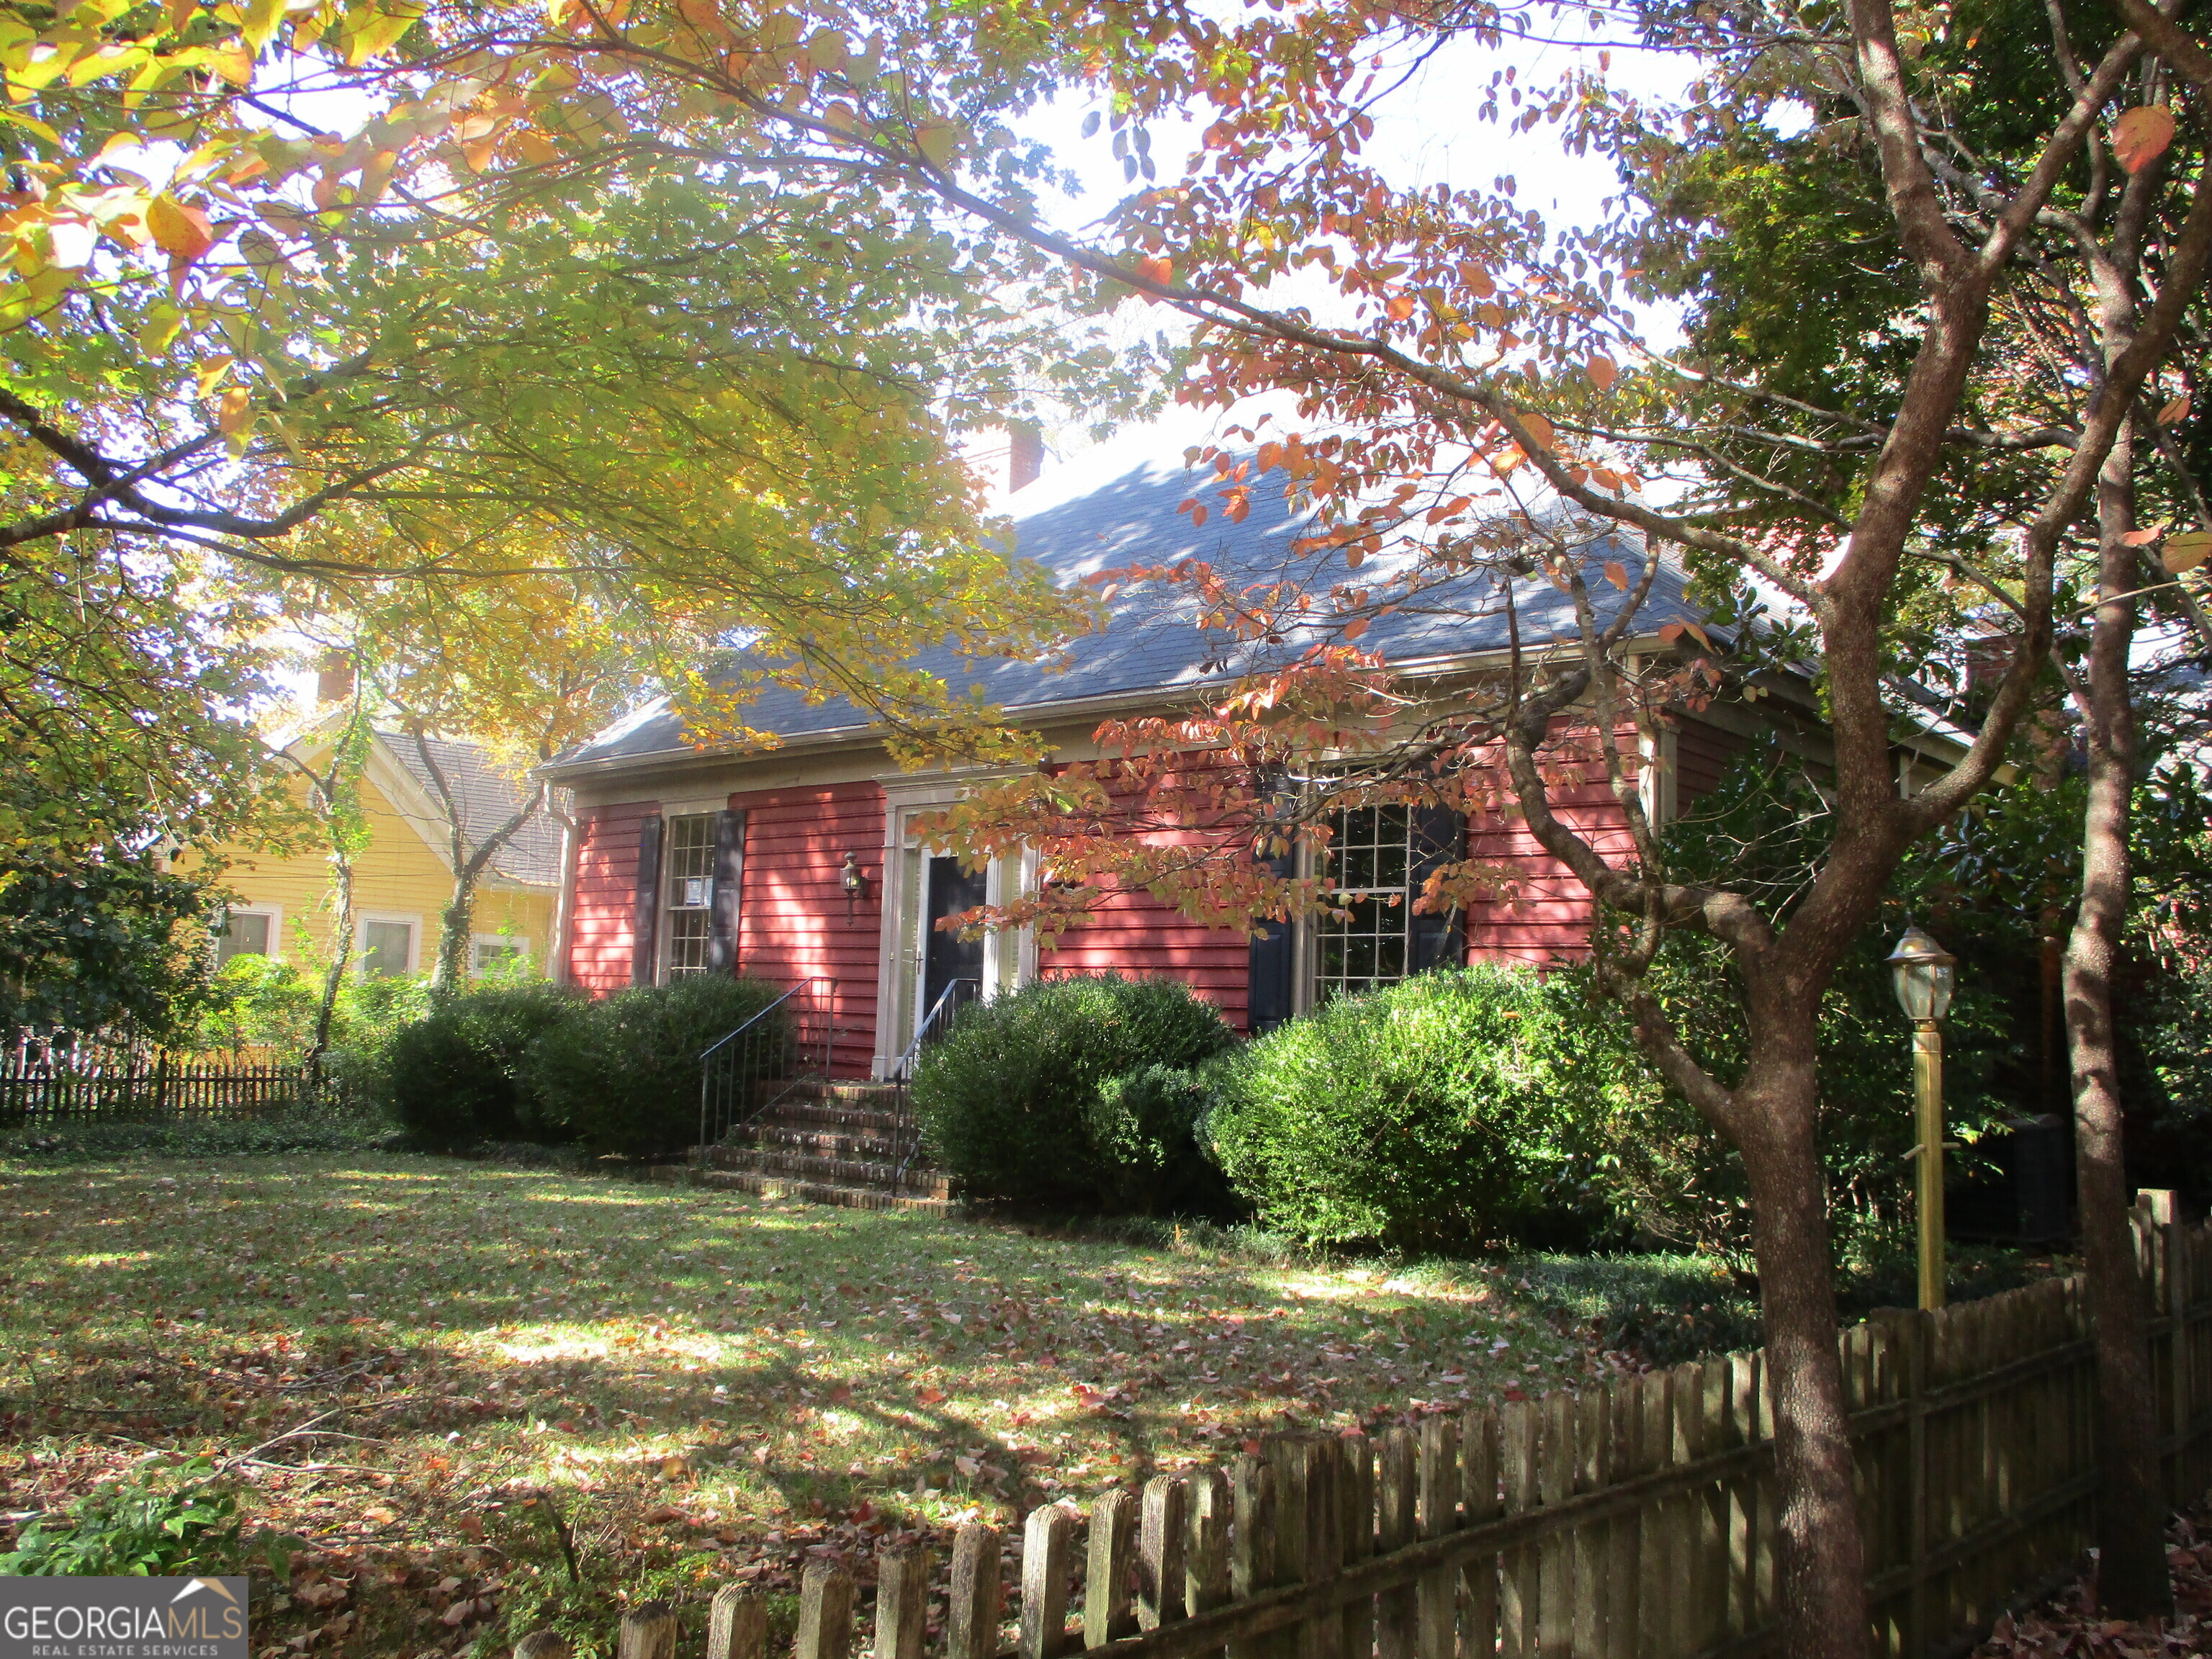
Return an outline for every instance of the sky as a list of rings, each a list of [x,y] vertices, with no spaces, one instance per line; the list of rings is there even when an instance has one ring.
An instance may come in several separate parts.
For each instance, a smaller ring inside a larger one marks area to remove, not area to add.
[[[1363,154],[1402,186],[1491,187],[1501,175],[1515,179],[1516,202],[1539,210],[1556,227],[1595,223],[1620,185],[1609,163],[1594,155],[1571,154],[1548,123],[1521,134],[1476,117],[1481,93],[1494,73],[1511,68],[1522,87],[1549,85],[1576,67],[1595,70],[1600,47],[1511,40],[1493,51],[1462,37],[1435,52],[1375,111],[1376,130]],[[1079,228],[1107,210],[1127,191],[1105,125],[1088,141],[1081,137],[1081,122],[1098,104],[1066,98],[1025,121],[1022,132],[1048,143],[1060,166],[1075,173],[1082,184],[1079,198],[1058,198],[1050,216],[1064,228]],[[1668,101],[1681,94],[1697,68],[1686,56],[1613,49],[1604,71],[1610,81],[1640,97]],[[1172,410],[1147,428],[1125,428],[1113,435],[1115,453],[1143,447],[1149,429],[1160,452],[1175,453],[1213,435],[1233,418],[1218,411]],[[1153,130],[1153,151],[1164,179],[1196,142],[1199,123]],[[1081,425],[1047,426],[1047,465],[1071,463],[1092,446]],[[1637,330],[1650,345],[1664,349],[1679,339],[1678,315],[1666,309],[1639,315]],[[1133,301],[1121,310],[1127,326],[1146,332],[1164,325],[1164,314]],[[1232,419],[1240,425],[1268,404],[1256,402]],[[979,453],[997,448],[986,439],[975,446]]]

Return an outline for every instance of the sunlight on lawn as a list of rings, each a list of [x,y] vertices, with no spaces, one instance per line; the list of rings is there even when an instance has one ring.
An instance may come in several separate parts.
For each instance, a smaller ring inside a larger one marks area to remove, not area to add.
[[[715,1552],[718,1570],[781,1583],[811,1534],[1017,1516],[1040,1502],[1234,1451],[1263,1429],[1401,1420],[1421,1407],[1554,1386],[1603,1363],[1473,1267],[1458,1279],[1357,1267],[1267,1267],[1220,1254],[1031,1237],[1001,1224],[830,1209],[427,1158],[383,1156],[5,1170],[3,1405],[10,1510],[47,1507],[145,1447],[207,1449],[251,1484],[265,1515],[314,1541],[452,1547],[539,1486],[562,1495],[605,1553]]]

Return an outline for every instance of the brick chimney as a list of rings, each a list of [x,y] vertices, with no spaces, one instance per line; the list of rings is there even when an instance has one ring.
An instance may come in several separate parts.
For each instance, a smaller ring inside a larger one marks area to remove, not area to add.
[[[332,650],[325,653],[319,665],[317,683],[317,701],[319,705],[349,700],[354,694],[356,674],[355,664],[349,655],[343,651]]]
[[[1009,422],[1009,453],[1008,493],[1017,492],[1036,481],[1041,474],[1043,460],[1043,446],[1041,428],[1033,422],[1017,419]]]

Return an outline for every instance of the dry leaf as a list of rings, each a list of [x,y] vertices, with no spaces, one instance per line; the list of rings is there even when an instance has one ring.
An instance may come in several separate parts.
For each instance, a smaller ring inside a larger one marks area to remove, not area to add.
[[[2124,112],[2114,124],[2112,143],[2115,157],[2130,174],[2137,173],[2169,148],[2176,131],[2175,119],[2170,108],[2164,106],[2139,106]]]
[[[2191,406],[2191,395],[2185,391],[2161,408],[2155,416],[2155,423],[2162,427],[2175,424],[2186,416]]]
[[[2212,532],[2199,529],[2179,532],[2167,538],[2161,553],[2161,563],[2169,574],[2179,575],[2203,565],[2212,552]]]

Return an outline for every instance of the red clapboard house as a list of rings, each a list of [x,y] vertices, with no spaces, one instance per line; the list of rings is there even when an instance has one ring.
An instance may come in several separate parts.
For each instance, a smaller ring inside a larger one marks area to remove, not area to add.
[[[1364,896],[1345,921],[1276,924],[1260,939],[1197,926],[1145,894],[1121,895],[1048,950],[1013,933],[963,942],[932,924],[1036,879],[1034,859],[1009,859],[972,876],[953,857],[920,844],[912,821],[957,797],[957,775],[903,773],[855,709],[772,691],[748,708],[749,721],[781,737],[770,752],[701,750],[665,704],[649,707],[569,753],[548,770],[576,799],[561,970],[595,994],[693,973],[737,974],[782,985],[835,986],[831,1075],[854,1082],[890,1078],[955,981],[974,982],[987,997],[1042,974],[1109,969],[1184,980],[1242,1030],[1262,1030],[1328,996],[1468,957],[1553,962],[1584,949],[1590,906],[1579,884],[1516,823],[1370,811],[1347,814],[1334,843],[1341,883]],[[1073,584],[1100,570],[1197,558],[1255,580],[1298,563],[1312,585],[1314,555],[1292,553],[1304,525],[1273,492],[1255,491],[1246,519],[1195,526],[1176,509],[1194,487],[1179,456],[1158,460],[1110,445],[1011,496],[1018,550]],[[1100,720],[1183,708],[1221,672],[1219,633],[1200,634],[1190,597],[1174,585],[1144,584],[1112,599],[1106,628],[1076,642],[1065,666],[920,656],[957,683],[969,683],[1069,760],[1088,757]],[[1431,592],[1432,605],[1377,622],[1368,638],[1396,665],[1450,672],[1500,657],[1507,639],[1494,607]],[[1645,805],[1662,819],[1712,784],[1761,714],[1740,703],[1675,720],[1662,766],[1644,769]],[[1517,895],[1449,916],[1415,916],[1408,902],[1435,860],[1462,848],[1526,866]],[[867,1182],[862,1158],[828,1169],[813,1154],[826,1139],[866,1147],[824,1118],[821,1133],[793,1132],[783,1158],[768,1158],[739,1184],[825,1197]],[[1601,777],[1562,805],[1602,844],[1626,845],[1625,822]],[[1537,581],[1516,597],[1524,641],[1571,633],[1566,598]],[[1662,564],[1639,627],[1648,633],[1692,616],[1680,569]],[[1809,698],[1785,686],[1759,706],[1786,705],[1790,738],[1820,759]],[[1611,542],[1591,555],[1641,569],[1638,550]],[[1940,766],[1945,742],[1931,735],[1926,760]]]

